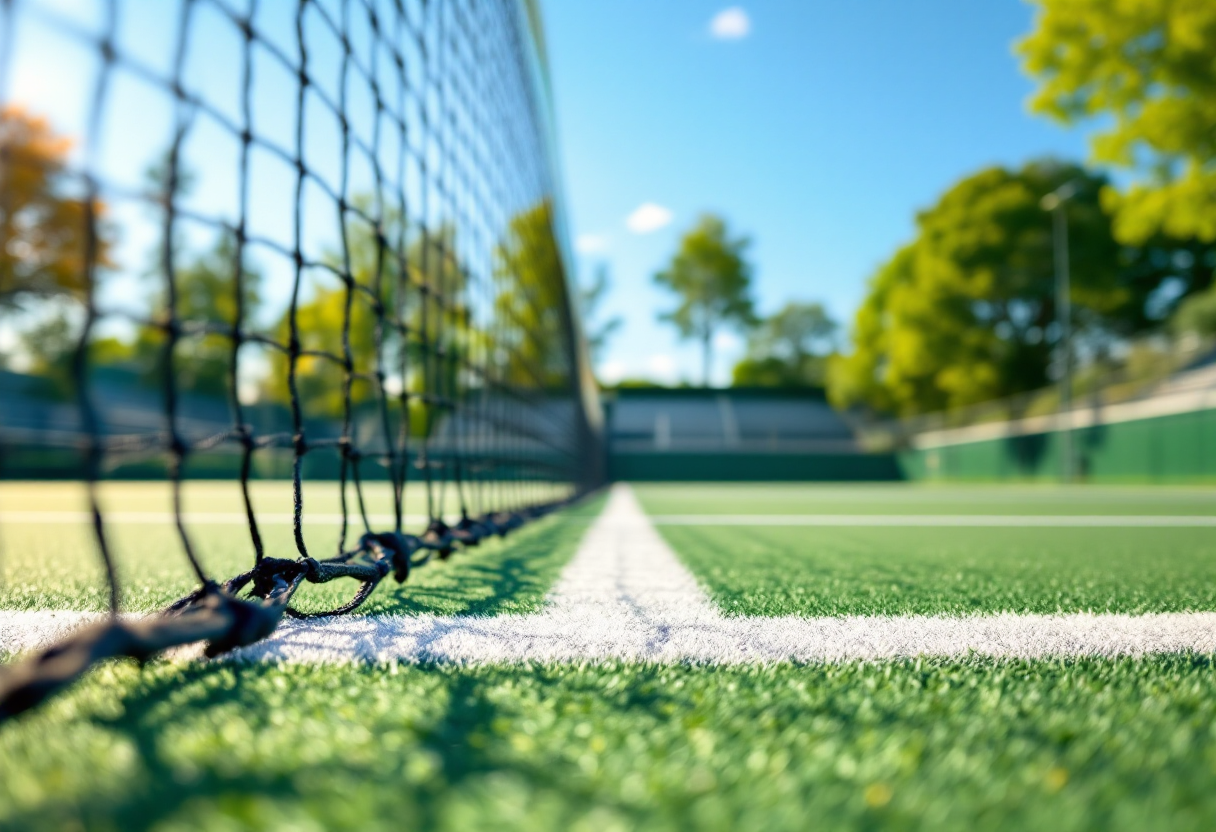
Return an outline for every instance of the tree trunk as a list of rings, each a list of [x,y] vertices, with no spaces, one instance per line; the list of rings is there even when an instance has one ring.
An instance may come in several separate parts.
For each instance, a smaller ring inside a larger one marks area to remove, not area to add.
[[[712,357],[711,353],[712,333],[707,330],[703,337],[703,387],[710,388],[710,380]]]

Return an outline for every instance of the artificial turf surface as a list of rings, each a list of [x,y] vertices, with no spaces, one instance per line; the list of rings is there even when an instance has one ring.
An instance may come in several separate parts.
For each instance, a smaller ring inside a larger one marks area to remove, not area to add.
[[[937,829],[1201,830],[1216,826],[1216,671],[1209,657],[1171,656],[1148,659],[1056,661],[912,661],[719,668],[636,665],[489,667],[148,666],[108,666],[37,713],[0,729],[0,828],[11,829],[631,829]]]
[[[386,580],[361,609],[363,613],[503,614],[536,612],[562,567],[573,554],[589,520],[599,513],[604,498],[595,496],[580,505],[522,528],[507,540],[489,540],[477,548],[415,570],[404,587]],[[91,528],[87,523],[23,523],[0,523],[0,609],[63,609],[98,611],[106,609],[108,595]],[[170,523],[144,524],[109,522],[107,532],[122,585],[123,608],[132,611],[152,611],[163,607],[197,587],[177,532]],[[223,580],[249,569],[254,559],[247,527],[239,523],[194,524],[189,525],[190,541],[210,575]],[[0,511],[76,510],[83,507],[80,490],[66,484],[0,484]],[[104,511],[169,511],[168,491],[158,484],[106,483],[102,492]],[[242,512],[238,493],[232,486],[197,481],[187,487],[187,512]],[[300,608],[311,609],[342,603],[353,589],[349,581],[305,586],[298,595]],[[260,529],[268,556],[295,557],[290,524],[262,524]],[[285,483],[257,483],[254,502],[266,511],[290,511],[290,485]],[[304,526],[311,555],[325,557],[337,549],[337,523]],[[337,491],[327,489],[316,494],[316,512],[337,512]],[[356,527],[347,540],[351,546],[363,529]],[[387,491],[373,485],[368,492]]]
[[[910,515],[921,514],[944,515],[1216,515],[1216,487],[1135,486],[1096,486],[1064,487],[1048,485],[969,485],[850,483],[811,484],[799,483],[649,483],[634,485],[634,491],[645,510],[651,515],[880,514]]]
[[[378,665],[108,664],[44,707],[0,727],[0,829],[740,829],[1210,829],[1216,825],[1216,668],[1210,655],[1166,655],[1121,660],[923,660],[719,667],[614,663],[517,666]],[[1213,609],[1214,529],[798,528],[663,526],[660,530],[727,613],[802,613]],[[1215,492],[1199,489],[932,489],[791,487],[645,487],[636,490],[651,513],[761,513],[760,505],[793,513],[1049,513],[1199,514]],[[403,590],[377,591],[372,612],[502,613],[535,611],[602,503],[593,501],[493,545],[418,571]],[[73,583],[94,554],[81,526],[49,529],[0,523],[6,561],[0,608],[101,608],[96,574]],[[118,525],[128,584],[150,586],[146,595],[127,594],[131,608],[152,608],[192,585],[171,528]],[[243,528],[218,526],[195,530],[209,567],[239,570],[250,558]],[[68,509],[28,490],[0,491],[0,510]],[[239,501],[202,490],[191,511],[239,511]],[[136,487],[113,489],[114,506],[156,509]],[[288,547],[289,527],[271,526],[267,532]]]
[[[857,514],[857,526],[839,527],[665,525],[660,532],[725,613],[745,615],[867,615],[1098,612],[1135,613],[1216,610],[1216,529],[1176,527],[866,527],[865,514],[917,514],[1188,515],[1216,509],[1216,491],[1204,488],[1110,488],[821,486],[637,486],[636,495],[650,514]]]
[[[1092,612],[1131,613],[1216,610],[1216,528],[832,528],[664,526],[659,530],[725,614],[770,616],[792,614],[808,616]]]

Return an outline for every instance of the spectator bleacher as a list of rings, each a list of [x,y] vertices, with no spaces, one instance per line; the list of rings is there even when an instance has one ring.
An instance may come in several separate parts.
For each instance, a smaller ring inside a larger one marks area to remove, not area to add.
[[[850,428],[828,403],[821,389],[782,390],[769,388],[624,388],[605,394],[607,443],[610,473],[617,479],[724,479],[887,479],[898,475],[892,458],[863,454]]]

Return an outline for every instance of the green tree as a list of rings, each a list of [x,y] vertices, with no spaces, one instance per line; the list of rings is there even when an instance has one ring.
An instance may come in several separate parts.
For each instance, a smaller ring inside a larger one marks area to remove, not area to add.
[[[377,399],[377,386],[370,381],[378,367],[410,393],[440,397],[455,395],[456,376],[470,349],[466,275],[455,260],[456,234],[450,225],[419,235],[405,247],[403,261],[398,241],[404,230],[395,213],[388,214],[379,230],[357,220],[347,225],[344,245],[325,254],[325,261],[335,272],[351,275],[350,288],[335,279],[313,286],[295,310],[296,331],[303,353],[296,362],[296,386],[307,418],[341,419],[345,416],[346,378],[341,364],[349,347],[352,372],[350,399],[356,409]],[[289,402],[289,356],[276,351],[264,389],[268,399]],[[423,435],[430,430],[431,415],[419,395],[410,400],[410,432]],[[287,345],[292,331],[292,311],[288,307],[275,325],[276,341]],[[371,201],[363,196],[355,201],[366,213],[372,213]]]
[[[1216,242],[1216,46],[1216,2],[1200,0],[1030,0],[1039,7],[1034,31],[1017,45],[1027,71],[1040,82],[1031,107],[1067,124],[1088,121],[1098,124],[1092,143],[1095,160],[1125,168],[1135,179],[1123,194],[1110,186],[1103,194],[1105,205],[1116,213],[1116,236],[1129,243],[1143,244],[1158,234]]]
[[[659,383],[647,378],[623,378],[616,383],[611,389],[669,389],[666,385]]]
[[[1178,335],[1191,334],[1206,336],[1216,335],[1216,288],[1210,288],[1204,292],[1193,295],[1180,304],[1171,321],[1171,327]]]
[[[58,308],[20,333],[19,340],[21,351],[28,359],[28,373],[44,380],[43,393],[55,399],[71,399],[76,393],[73,365],[80,338],[80,316],[72,314],[69,308]],[[129,364],[134,356],[131,344],[111,336],[91,339],[87,356],[90,367]]]
[[[493,326],[495,345],[503,356],[504,365],[501,369],[506,381],[515,386],[559,389],[571,384],[572,372],[570,298],[567,294],[564,266],[553,228],[552,205],[546,200],[514,216],[496,252],[495,278],[497,289],[495,305],[496,321]]]
[[[232,234],[222,232],[210,249],[189,256],[174,271],[176,301],[174,309],[168,309],[166,289],[157,290],[155,305],[161,312],[153,319],[164,325],[172,314],[182,332],[176,345],[173,369],[178,390],[220,398],[228,393],[231,375],[232,345],[231,330],[237,323],[236,242]],[[138,330],[128,359],[136,365],[145,383],[156,386],[162,383],[166,371],[164,350],[165,334],[163,328],[143,326]],[[254,319],[261,301],[262,273],[247,261],[241,265],[244,297],[243,318],[246,326]]]
[[[72,359],[78,344],[79,334],[67,315],[60,312],[22,331],[19,340],[23,351],[29,358],[29,371],[31,375],[42,377],[50,382],[50,392],[57,398],[65,398],[70,395],[71,387]]]
[[[988,168],[959,182],[917,220],[918,236],[877,273],[853,326],[853,353],[831,360],[828,375],[830,396],[839,406],[863,405],[904,415],[956,407],[1027,391],[1046,385],[1057,336],[1050,220],[1039,204],[1042,197],[1067,182],[1076,182],[1076,195],[1068,202],[1074,337],[1097,347],[1143,327],[1148,303],[1171,273],[1164,265],[1154,271],[1142,263],[1144,251],[1124,249],[1113,238],[1110,218],[1099,202],[1106,180],[1075,166],[1041,161],[1016,171]]]
[[[855,315],[852,333],[852,353],[832,355],[827,364],[827,384],[829,399],[839,407],[866,406],[883,414],[932,409],[930,405],[908,406],[923,397],[907,385],[912,375],[900,365],[896,374],[891,372],[893,347],[897,344],[902,345],[899,365],[910,364],[912,343],[908,336],[914,336],[920,355],[926,352],[920,345],[924,329],[909,307],[917,300],[913,291],[916,252],[913,244],[900,249],[870,280],[867,295]],[[893,306],[901,307],[899,318],[888,311]],[[929,374],[923,370],[917,376],[924,377]],[[898,327],[900,337],[893,337]]]
[[[159,387],[165,379],[165,329],[171,310],[179,328],[173,371],[178,390],[212,397],[224,397],[230,388],[232,340],[230,330],[236,324],[235,243],[231,235],[221,235],[211,249],[192,255],[175,270],[177,297],[175,309],[167,309],[165,290],[160,288],[154,295],[155,312],[150,325],[139,325],[134,337],[94,336],[88,346],[87,362],[89,367],[119,367],[134,373],[146,386]],[[80,336],[80,311],[70,306],[50,307],[53,313],[39,320],[20,335],[22,351],[30,357],[30,372],[51,381],[53,394],[66,397],[73,393],[72,364]],[[244,272],[245,322],[251,321],[260,302],[261,272],[246,263]]]
[[[702,345],[703,385],[709,386],[712,357],[713,334],[724,325],[749,328],[755,321],[753,302],[750,295],[752,268],[746,257],[750,241],[747,237],[731,237],[725,220],[707,213],[682,238],[678,249],[668,267],[654,276],[654,282],[676,293],[680,303],[675,309],[660,315],[660,319],[674,324],[682,338],[696,338]]]
[[[346,394],[344,372],[338,363],[344,356],[343,335],[347,313],[347,291],[343,288],[317,288],[310,298],[298,306],[295,316],[298,336],[303,353],[296,362],[296,385],[306,417],[340,419],[344,414]],[[350,307],[349,343],[355,372],[366,375],[374,369],[374,316],[369,306],[356,296]],[[290,360],[286,354],[276,351],[267,387],[269,398],[281,402],[290,401],[289,373]],[[285,344],[289,342],[291,330],[291,313],[286,310],[276,326],[276,340]],[[352,404],[359,405],[370,399],[372,394],[367,385],[352,385],[351,394]]]
[[[819,303],[795,302],[788,302],[782,309],[762,321],[749,337],[747,355],[733,369],[733,383],[738,386],[764,386],[789,387],[822,386],[825,380],[827,356],[834,350],[836,336],[839,326]]]
[[[613,316],[604,320],[598,320],[600,308],[611,286],[608,266],[602,263],[595,269],[593,280],[579,291],[579,306],[589,352],[593,362],[598,362],[609,340],[624,323],[619,316]]]

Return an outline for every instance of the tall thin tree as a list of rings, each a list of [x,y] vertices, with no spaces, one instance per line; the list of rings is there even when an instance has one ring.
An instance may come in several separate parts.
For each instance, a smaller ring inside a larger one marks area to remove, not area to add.
[[[705,213],[683,237],[668,267],[654,276],[655,282],[675,293],[680,301],[675,309],[660,314],[660,320],[672,323],[683,339],[696,338],[702,345],[703,385],[710,386],[713,336],[719,328],[729,325],[742,329],[748,328],[756,322],[751,291],[752,267],[746,256],[750,241],[746,236],[732,236],[724,219]]]

